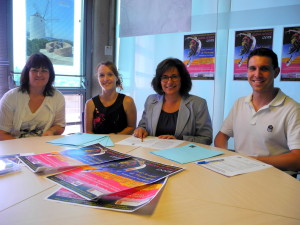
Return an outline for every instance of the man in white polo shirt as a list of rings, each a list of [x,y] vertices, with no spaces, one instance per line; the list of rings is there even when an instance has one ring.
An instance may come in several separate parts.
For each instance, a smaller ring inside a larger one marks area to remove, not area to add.
[[[280,89],[274,87],[274,80],[278,75],[280,71],[277,55],[271,50],[266,48],[258,48],[250,53],[248,57],[248,81],[253,90],[252,94],[246,97],[239,98],[236,102],[224,122],[214,141],[214,146],[227,149],[228,145],[228,139],[234,136],[235,151],[242,154],[247,155],[285,171],[300,171],[300,104],[284,94]]]

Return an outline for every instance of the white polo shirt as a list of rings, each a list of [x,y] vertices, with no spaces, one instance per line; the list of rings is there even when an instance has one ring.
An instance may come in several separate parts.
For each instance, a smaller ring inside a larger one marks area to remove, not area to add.
[[[236,101],[230,113],[223,123],[221,130],[222,132],[230,137],[234,137],[234,141],[235,151],[239,153],[251,156],[271,156],[286,153],[293,149],[300,149],[300,104],[295,101],[291,98],[287,96],[279,89],[278,93],[274,99],[267,105],[263,107],[256,112],[251,101],[252,95],[240,98]]]

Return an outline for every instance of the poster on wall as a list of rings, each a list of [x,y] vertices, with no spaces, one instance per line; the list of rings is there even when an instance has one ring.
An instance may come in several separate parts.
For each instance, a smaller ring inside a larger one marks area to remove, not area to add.
[[[62,65],[73,66],[73,50],[78,48],[74,44],[74,1],[65,2],[65,5],[60,4],[59,1],[54,1],[49,4],[50,1],[28,0],[26,2],[26,21],[27,25],[26,29],[26,39],[27,47],[26,52],[28,57],[34,53],[40,52],[48,56],[55,65]]]
[[[281,67],[281,81],[300,81],[300,27],[285,27],[283,33],[283,46],[282,50]]]
[[[186,65],[192,79],[197,80],[213,80],[215,72],[215,33],[205,33],[207,34],[202,34],[184,35],[184,58],[183,63]]]
[[[234,60],[234,80],[247,80],[247,58],[248,56],[254,49],[263,47],[266,48],[272,49],[273,37],[273,29],[261,29],[259,30],[254,30],[236,31],[235,36]]]

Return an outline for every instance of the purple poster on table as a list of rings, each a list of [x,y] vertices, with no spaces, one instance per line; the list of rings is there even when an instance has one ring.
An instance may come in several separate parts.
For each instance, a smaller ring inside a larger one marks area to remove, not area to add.
[[[272,49],[273,37],[273,29],[261,29],[259,30],[254,30],[236,31],[235,36],[234,60],[234,80],[247,80],[247,58],[248,56],[254,49],[263,47],[266,48]]]
[[[281,62],[281,80],[284,81],[300,81],[300,27],[286,27],[288,28],[284,28],[283,39],[282,57]]]

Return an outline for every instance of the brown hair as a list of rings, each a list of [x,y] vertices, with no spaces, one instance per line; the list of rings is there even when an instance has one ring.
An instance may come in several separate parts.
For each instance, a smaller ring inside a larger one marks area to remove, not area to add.
[[[105,65],[106,66],[113,72],[117,79],[116,84],[117,87],[121,90],[123,90],[122,81],[121,77],[118,71],[116,66],[113,62],[109,61],[104,61],[100,63],[99,63],[96,68],[97,71],[101,65]]]

